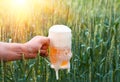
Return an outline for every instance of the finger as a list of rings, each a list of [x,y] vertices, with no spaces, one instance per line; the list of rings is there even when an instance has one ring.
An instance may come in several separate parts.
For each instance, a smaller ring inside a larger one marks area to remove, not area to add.
[[[48,49],[50,42],[49,38],[44,38],[44,42],[43,40],[42,43],[41,49],[45,49],[44,50]]]
[[[40,56],[45,57],[49,56],[48,55],[48,53],[40,53]]]
[[[42,45],[41,49],[44,50],[48,49],[48,45],[44,44],[45,45]]]
[[[47,57],[48,55],[48,54],[47,50],[40,50],[40,55],[43,57]]]

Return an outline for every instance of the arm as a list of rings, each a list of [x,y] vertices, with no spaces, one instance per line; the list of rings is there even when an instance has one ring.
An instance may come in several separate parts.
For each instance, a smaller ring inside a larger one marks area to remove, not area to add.
[[[22,54],[24,54],[24,57],[27,58],[34,58],[35,57],[34,53],[33,53],[29,50],[25,44],[15,43],[8,43],[0,42],[0,58],[1,60],[6,61],[17,60],[22,59]]]
[[[22,54],[24,54],[24,56],[26,59],[35,58],[37,55],[38,51],[40,51],[41,56],[47,56],[48,55],[47,52],[48,47],[49,43],[49,39],[46,37],[41,36],[37,36],[35,37],[29,41],[23,44],[21,43],[10,43],[0,42],[0,60],[7,61],[17,60],[22,59]]]

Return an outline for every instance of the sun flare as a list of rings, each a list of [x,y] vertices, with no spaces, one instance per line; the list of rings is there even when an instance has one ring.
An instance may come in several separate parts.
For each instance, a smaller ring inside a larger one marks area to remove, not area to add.
[[[12,3],[17,6],[24,6],[26,4],[26,0],[12,0]]]
[[[26,8],[27,4],[26,0],[11,0],[11,3],[12,9],[21,10],[25,8]]]
[[[28,0],[10,0],[10,10],[9,10],[11,15],[14,19],[15,21],[20,22],[24,22],[25,19],[27,21],[30,16],[31,11],[30,10],[30,5],[29,7],[28,3],[29,5]]]

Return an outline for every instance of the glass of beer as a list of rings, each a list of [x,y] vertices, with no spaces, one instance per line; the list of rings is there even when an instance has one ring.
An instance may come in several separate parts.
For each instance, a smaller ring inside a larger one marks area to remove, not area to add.
[[[49,57],[51,64],[51,68],[53,68],[56,72],[56,77],[58,80],[58,70],[61,69],[68,69],[69,72],[70,70],[70,60],[72,56],[71,49],[71,37],[72,39],[71,29],[68,27],[64,25],[56,25],[52,26],[49,30],[49,36],[48,36],[50,39],[50,46],[49,51],[50,49]]]

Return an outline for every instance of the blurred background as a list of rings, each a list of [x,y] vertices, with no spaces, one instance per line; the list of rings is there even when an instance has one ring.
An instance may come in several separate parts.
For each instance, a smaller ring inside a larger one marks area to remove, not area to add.
[[[71,69],[70,74],[69,72],[68,74],[66,70],[60,70],[59,73],[59,80],[56,80],[55,74],[54,70],[50,68],[50,64],[48,58],[44,58],[40,57],[38,52],[38,56],[36,59],[32,59],[26,60],[23,56],[22,60],[7,62],[0,61],[0,82],[120,82],[120,0],[0,0],[0,41],[7,42],[12,38],[12,42],[18,42],[23,43],[29,40],[35,36],[37,35],[41,35],[48,36],[48,29],[53,25],[58,24],[62,24],[66,25],[72,29],[72,35],[73,33],[72,42],[72,48],[73,56],[71,60]]]

